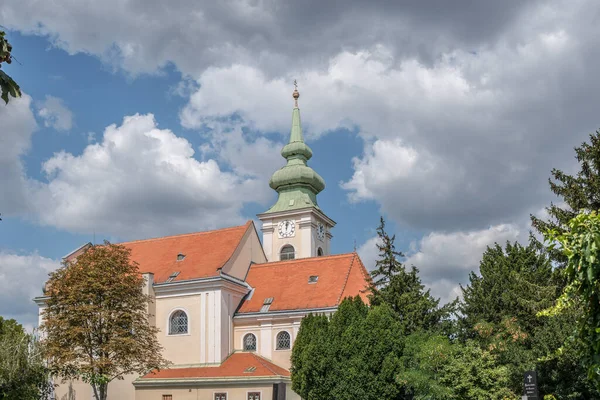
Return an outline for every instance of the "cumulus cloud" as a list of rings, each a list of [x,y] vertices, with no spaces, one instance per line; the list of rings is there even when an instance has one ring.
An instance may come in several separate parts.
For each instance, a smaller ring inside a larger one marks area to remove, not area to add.
[[[422,281],[431,291],[433,296],[441,299],[441,305],[461,295],[460,284],[468,284],[468,276],[471,271],[478,273],[480,260],[487,247],[497,243],[503,246],[507,241],[514,242],[527,243],[528,231],[521,227],[527,225],[524,220],[522,226],[514,224],[503,224],[489,227],[485,229],[469,231],[459,231],[450,233],[432,232],[411,244],[410,248],[405,251],[406,257],[402,262],[409,268],[413,265],[419,269],[419,274]],[[377,247],[378,237],[374,237],[369,239],[359,247],[358,252],[365,264],[372,270],[378,257]]]
[[[44,101],[39,105],[38,116],[42,118],[46,127],[51,127],[59,131],[67,131],[71,129],[73,125],[73,113],[67,108],[62,99],[52,96],[47,95]]]
[[[349,1],[282,3],[273,0],[257,2],[249,0],[218,2],[185,0],[167,4],[136,0],[110,0],[88,4],[75,0],[62,0],[57,4],[25,0],[6,3],[0,12],[0,18],[9,28],[49,37],[55,45],[71,53],[83,52],[96,55],[108,64],[133,73],[154,72],[171,62],[184,73],[196,76],[208,66],[225,66],[239,61],[278,74],[294,65],[321,67],[324,60],[344,49],[354,51],[379,43],[390,46],[397,55],[410,55],[425,60],[434,60],[438,53],[457,47],[475,47],[498,36],[510,26],[519,22],[519,17],[537,2],[506,1],[501,3],[460,1],[451,2],[439,1],[426,5],[415,2]]]
[[[34,193],[40,222],[73,232],[87,232],[94,231],[124,237],[144,237],[201,230],[242,223],[241,207],[246,202],[263,199],[268,187],[254,177],[241,177],[233,173],[223,171],[214,159],[199,161],[193,157],[194,151],[190,143],[167,129],[159,129],[153,115],[136,115],[125,117],[121,125],[114,124],[106,128],[101,141],[87,146],[80,155],[76,155],[63,151],[56,154],[42,165],[48,181]]]
[[[6,216],[26,212],[29,208],[28,184],[21,158],[30,148],[32,135],[37,126],[31,107],[32,100],[29,95],[23,94],[21,98],[11,99],[8,105],[0,107],[1,132],[0,137],[0,188],[0,210]]]
[[[43,286],[48,278],[48,273],[61,266],[59,261],[43,257],[36,253],[28,254],[18,254],[4,250],[0,250],[0,315],[4,318],[13,318],[30,330],[38,325],[38,306],[33,302],[33,298],[41,295]]]

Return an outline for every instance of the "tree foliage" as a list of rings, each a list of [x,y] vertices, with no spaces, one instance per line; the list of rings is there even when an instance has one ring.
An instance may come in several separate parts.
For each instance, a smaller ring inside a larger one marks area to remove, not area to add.
[[[8,104],[9,100],[9,95],[13,97],[21,97],[21,91],[19,86],[11,77],[1,70],[2,63],[12,64],[12,47],[5,37],[5,32],[0,30],[0,85],[1,93],[0,97]]]
[[[544,235],[549,231],[560,233],[567,232],[569,223],[581,210],[589,211],[600,210],[600,129],[589,136],[589,143],[585,142],[575,148],[576,158],[581,167],[575,175],[570,175],[558,169],[552,169],[552,176],[549,180],[550,190],[560,198],[559,204],[552,203],[546,210],[550,217],[547,221],[532,215],[531,219],[533,228],[540,234]],[[564,254],[555,249],[549,249],[552,259],[564,265],[567,260]],[[540,249],[544,248],[541,242],[534,239]]]
[[[395,235],[389,236],[385,229],[385,222],[382,216],[377,230],[379,258],[376,262],[375,268],[371,273],[370,295],[369,300],[372,305],[386,304],[394,310],[400,319],[403,330],[406,334],[422,329],[428,330],[440,326],[440,322],[446,318],[452,309],[453,304],[441,308],[437,307],[440,302],[432,297],[429,290],[425,290],[418,274],[419,270],[414,266],[408,271],[399,259],[404,257],[404,254],[395,248]]]
[[[324,316],[311,315],[303,319],[292,353],[292,364],[291,373],[293,390],[306,400],[329,399],[402,399],[402,386],[395,380],[400,368],[400,359],[403,348],[403,337],[400,324],[393,311],[385,305],[368,308],[358,296],[346,299],[341,303],[338,310],[330,319]]]
[[[551,247],[560,249],[567,258],[567,265],[564,271],[568,284],[554,308],[554,313],[558,313],[580,306],[582,310],[577,325],[578,339],[582,342],[584,350],[581,355],[588,368],[589,377],[597,382],[600,388],[600,216],[593,210],[589,213],[583,212],[569,222],[567,231],[560,232],[555,229],[547,231],[547,240],[551,242]]]
[[[486,249],[480,262],[479,273],[471,272],[469,276],[469,283],[466,287],[462,287],[463,299],[459,307],[463,317],[464,334],[468,337],[474,337],[477,323],[488,323],[499,324],[507,318],[515,318],[520,327],[530,334],[539,323],[536,317],[537,312],[549,307],[558,295],[559,290],[552,281],[552,267],[550,261],[544,254],[540,254],[533,245],[523,246],[516,242],[511,244],[507,242],[504,249],[498,243]]]
[[[129,261],[130,252],[126,247],[105,242],[103,246],[93,246],[82,254],[74,261],[65,261],[61,268],[51,273],[47,286],[47,306],[43,312],[44,322],[42,327],[45,337],[43,343],[52,373],[65,379],[79,378],[91,385],[97,399],[106,400],[108,383],[115,379],[123,379],[124,375],[132,373],[143,374],[150,370],[163,367],[166,363],[161,354],[162,349],[156,338],[157,329],[149,324],[147,308],[150,298],[142,293],[143,280],[136,263]]]
[[[0,399],[36,400],[49,398],[52,388],[49,378],[49,373],[43,362],[39,344],[35,336],[26,332],[21,325],[14,320],[6,320],[0,317]]]

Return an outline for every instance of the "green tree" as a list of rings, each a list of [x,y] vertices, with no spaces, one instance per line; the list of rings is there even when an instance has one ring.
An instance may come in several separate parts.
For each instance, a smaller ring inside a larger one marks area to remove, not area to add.
[[[469,282],[466,287],[462,287],[463,299],[459,305],[459,309],[463,317],[461,326],[465,329],[464,335],[472,338],[476,336],[475,327],[479,322],[499,324],[507,318],[516,318],[518,324],[527,334],[531,334],[540,323],[536,316],[538,312],[549,307],[558,296],[559,288],[552,282],[552,267],[548,257],[538,252],[534,245],[523,246],[516,242],[512,244],[507,242],[504,249],[498,243],[486,249],[480,262],[479,275],[472,271],[469,276]]]
[[[79,378],[90,384],[97,399],[106,400],[108,385],[113,379],[123,379],[124,375],[132,373],[143,374],[150,370],[161,368],[167,364],[160,353],[162,349],[156,337],[157,329],[149,324],[147,308],[150,298],[142,292],[144,281],[136,263],[130,261],[130,252],[126,247],[105,242],[104,245],[92,247],[77,257],[76,261],[65,261],[61,268],[51,273],[46,292],[48,299],[43,314],[44,321],[41,328],[45,335],[43,343],[50,368],[53,374],[65,379]]]
[[[382,216],[377,230],[379,258],[376,262],[375,268],[371,273],[371,279],[369,300],[372,305],[386,304],[394,310],[400,319],[404,332],[408,334],[421,329],[427,330],[440,327],[440,323],[448,316],[455,303],[439,308],[439,301],[432,297],[429,290],[425,290],[418,275],[419,271],[414,265],[408,272],[400,260],[405,255],[394,247],[395,235],[391,236],[385,231],[385,222]]]
[[[554,308],[554,313],[560,313],[579,306],[582,310],[577,322],[577,338],[583,345],[583,351],[581,355],[585,364],[588,368],[588,378],[593,379],[600,388],[600,227],[600,215],[593,211],[589,213],[583,212],[571,220],[568,225],[568,230],[562,232],[556,229],[552,229],[547,232],[547,240],[551,243],[550,247],[559,249],[567,258],[567,265],[564,271],[568,284]]]
[[[452,398],[463,400],[489,400],[518,399],[517,395],[509,389],[510,383],[510,373],[509,368],[498,363],[496,354],[483,349],[475,342],[470,340],[464,345],[457,344],[453,356],[444,372],[441,382],[452,390]]]
[[[0,96],[5,102],[7,105],[9,101],[9,95],[13,97],[21,97],[21,91],[19,85],[8,75],[3,71],[1,69],[3,63],[12,64],[12,47],[8,41],[6,40],[4,31],[0,31],[0,88],[2,93]]]
[[[559,204],[552,203],[545,209],[551,218],[547,221],[532,215],[531,216],[532,227],[540,234],[544,236],[549,229],[563,234],[568,228],[569,221],[575,217],[580,210],[592,211],[600,209],[600,129],[593,134],[589,134],[589,143],[585,142],[575,148],[576,158],[580,165],[579,171],[574,175],[570,175],[558,169],[553,169],[549,180],[550,188],[559,198]],[[566,256],[556,249],[549,249],[552,259],[564,266],[567,260]],[[539,249],[544,249],[543,244],[533,238]],[[564,206],[560,203],[564,201]]]
[[[447,337],[424,332],[412,333],[407,337],[404,352],[402,358],[402,369],[397,378],[398,382],[406,388],[407,398],[417,400],[442,400],[453,399],[452,386],[445,385],[442,381],[451,361],[456,355],[459,345],[451,342]]]
[[[537,250],[535,244],[531,243],[527,246],[507,243],[504,249],[498,243],[487,249],[480,262],[480,274],[471,273],[468,286],[463,287],[463,299],[459,307],[461,314],[460,324],[462,340],[471,339],[484,350],[493,354],[498,364],[507,368],[510,376],[509,388],[516,392],[522,387],[522,374],[524,370],[534,368],[539,371],[538,379],[542,393],[552,394],[561,398],[595,398],[597,393],[590,384],[580,377],[585,373],[572,351],[566,352],[558,351],[571,333],[575,319],[572,314],[539,317],[538,313],[552,305],[560,294],[562,285],[557,284],[548,255]],[[585,394],[589,397],[577,397],[579,393]],[[560,373],[556,370],[560,366]]]
[[[26,332],[21,325],[12,319],[6,320],[0,317],[0,399],[40,400],[48,398],[52,388],[49,378],[49,373],[43,362],[39,344],[35,336]]]
[[[369,309],[358,296],[343,301],[330,320],[322,316],[309,316],[303,319],[292,353],[292,387],[303,399],[310,400],[333,399],[347,400],[354,399],[403,399],[403,386],[395,380],[401,365],[400,359],[403,348],[403,337],[401,327],[395,314],[387,305],[377,306]]]

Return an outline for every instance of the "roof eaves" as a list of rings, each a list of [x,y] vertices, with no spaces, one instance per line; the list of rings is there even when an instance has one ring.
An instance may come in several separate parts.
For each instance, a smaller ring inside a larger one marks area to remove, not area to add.
[[[210,377],[196,378],[192,377],[188,378],[138,378],[133,383],[134,386],[143,386],[147,387],[158,386],[167,386],[171,385],[176,386],[199,385],[206,385],[211,386],[216,383],[227,384],[237,384],[241,382],[246,383],[255,383],[259,384],[263,383],[276,383],[281,382],[290,383],[290,376],[279,375],[257,376],[238,376],[216,377]]]
[[[337,304],[336,306],[322,307],[311,308],[297,309],[275,310],[271,310],[267,312],[251,311],[253,312],[237,312],[234,314],[234,318],[243,318],[262,317],[266,317],[280,315],[291,315],[312,313],[327,312],[333,311],[337,310]]]

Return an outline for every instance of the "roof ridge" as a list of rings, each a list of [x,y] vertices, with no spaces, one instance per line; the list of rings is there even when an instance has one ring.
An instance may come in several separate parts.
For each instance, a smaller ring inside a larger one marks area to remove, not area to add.
[[[181,234],[171,235],[152,238],[134,240],[130,241],[115,243],[121,245],[134,243],[155,241],[159,240],[192,236],[207,234],[218,232],[226,231],[243,228],[248,226],[252,221],[248,220],[244,225],[240,225],[231,227],[222,228],[205,231],[201,231]]]
[[[355,252],[357,256],[358,257],[356,257],[359,263],[359,269],[360,269],[363,276],[367,282],[368,283],[372,282],[372,278],[366,267],[364,265],[359,255]],[[363,293],[369,290],[367,289],[362,290]]]
[[[346,275],[343,286],[339,296],[336,302],[337,305],[339,306],[341,298],[345,290],[347,283],[349,279],[350,273],[352,269],[356,255],[355,251],[354,253],[353,251],[353,256],[350,263],[347,274]]]
[[[333,255],[319,256],[300,258],[289,260],[281,260],[263,263],[256,263],[252,265],[252,268],[272,266],[276,264],[280,264],[298,262],[302,261],[303,262],[307,262],[318,261],[326,259],[330,259],[341,258],[350,256],[354,254],[353,252],[348,252],[350,253],[345,253]]]
[[[280,376],[282,375],[278,373],[279,372],[273,370],[268,364],[272,364],[267,360],[262,357],[257,355],[253,353],[250,354],[255,358],[258,359],[259,363],[260,363],[272,373],[275,375]]]

